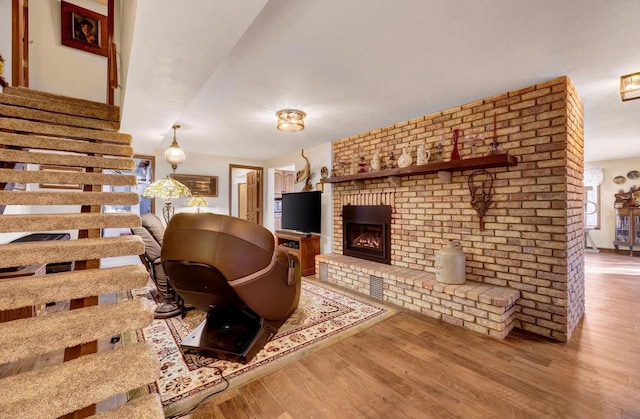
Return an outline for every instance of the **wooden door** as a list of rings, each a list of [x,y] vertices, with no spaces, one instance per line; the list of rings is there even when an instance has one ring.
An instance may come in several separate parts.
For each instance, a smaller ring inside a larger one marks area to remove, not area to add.
[[[238,218],[246,220],[247,218],[247,183],[239,183],[238,186]]]
[[[246,196],[247,198],[247,220],[251,222],[259,224],[258,220],[260,219],[259,196],[259,179],[257,171],[251,171],[246,174],[247,184]]]

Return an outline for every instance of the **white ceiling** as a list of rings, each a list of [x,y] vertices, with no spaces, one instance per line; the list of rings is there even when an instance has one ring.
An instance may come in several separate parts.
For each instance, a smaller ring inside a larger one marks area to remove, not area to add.
[[[122,131],[133,134],[136,152],[157,152],[169,146],[174,122],[182,125],[177,138],[184,151],[266,160],[299,150],[565,75],[572,79],[585,105],[585,161],[640,157],[640,100],[621,103],[619,92],[619,76],[640,70],[640,0],[392,0],[226,0],[138,0],[131,54],[122,109]],[[277,132],[275,111],[282,108],[300,108],[308,114],[306,130],[296,133]]]

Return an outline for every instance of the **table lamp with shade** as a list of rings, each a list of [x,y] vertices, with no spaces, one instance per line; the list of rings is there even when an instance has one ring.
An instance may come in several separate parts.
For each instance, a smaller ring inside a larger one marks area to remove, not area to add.
[[[147,198],[165,198],[165,205],[163,208],[163,216],[167,225],[175,212],[171,199],[176,198],[191,197],[191,191],[183,184],[171,178],[168,176],[152,183],[143,191],[143,196]]]
[[[208,206],[208,202],[203,198],[201,197],[195,196],[188,201],[187,204],[188,207],[196,207],[197,214],[201,212],[201,207],[205,207]]]

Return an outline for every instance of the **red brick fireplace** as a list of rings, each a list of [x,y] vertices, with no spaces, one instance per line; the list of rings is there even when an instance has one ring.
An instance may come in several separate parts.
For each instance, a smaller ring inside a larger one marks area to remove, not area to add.
[[[444,161],[448,161],[452,150],[452,134],[454,129],[462,130],[461,138],[481,133],[486,142],[461,142],[459,152],[463,160],[471,158],[472,149],[485,156],[493,136],[495,114],[497,138],[504,150],[518,159],[518,166],[487,169],[494,177],[493,204],[484,216],[485,230],[479,230],[477,214],[471,207],[467,182],[471,170],[452,171],[450,180],[435,174],[405,175],[393,179],[385,177],[333,183],[333,253],[339,255],[344,252],[343,205],[353,201],[363,203],[380,201],[391,206],[389,261],[392,267],[407,268],[416,273],[434,273],[434,254],[450,240],[459,240],[467,259],[467,280],[519,290],[520,296],[515,305],[515,326],[566,342],[584,313],[584,275],[582,221],[583,115],[582,104],[569,77],[559,78],[335,141],[332,146],[334,163],[347,156],[362,157],[368,162],[377,150],[384,161],[391,151],[398,155],[403,145],[412,145],[414,150],[421,144],[432,150],[438,140],[444,144]],[[424,302],[411,292],[411,283],[400,290],[393,284],[385,282],[385,290],[393,290],[385,299],[419,312]],[[368,284],[353,285],[346,282],[342,284],[365,293]],[[457,315],[454,307],[447,315],[453,317]]]

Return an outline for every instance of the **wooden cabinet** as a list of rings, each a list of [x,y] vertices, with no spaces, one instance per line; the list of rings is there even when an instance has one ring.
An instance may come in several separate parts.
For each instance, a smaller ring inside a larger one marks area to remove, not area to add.
[[[282,170],[275,170],[274,173],[274,197],[279,198],[282,196],[283,187],[284,183],[284,174]]]
[[[284,178],[283,181],[283,193],[287,193],[294,192],[295,186],[295,173],[292,171],[283,171]]]
[[[276,233],[276,239],[277,247],[289,253],[296,255],[300,261],[302,277],[303,276],[315,275],[315,256],[320,253],[320,236],[316,235],[309,235],[286,232],[281,231]]]
[[[295,184],[295,174],[293,171],[279,170],[274,170],[274,198],[281,198],[282,194],[285,193],[294,192]]]
[[[640,246],[640,208],[621,208],[616,210],[615,236],[613,244],[617,252],[619,246],[628,246],[630,255],[633,255],[633,248]]]

